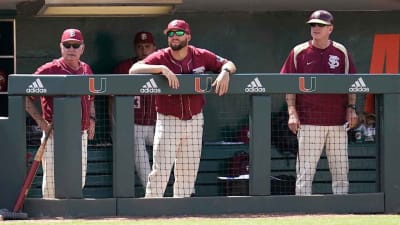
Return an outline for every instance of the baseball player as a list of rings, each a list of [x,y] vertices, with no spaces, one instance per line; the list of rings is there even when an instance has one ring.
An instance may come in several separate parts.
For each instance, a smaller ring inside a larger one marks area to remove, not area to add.
[[[296,185],[296,195],[312,195],[312,184],[320,156],[325,146],[326,154],[328,159],[330,171],[332,175],[332,189],[334,194],[347,194],[349,189],[348,174],[349,169],[348,160],[348,147],[347,128],[353,128],[357,123],[357,115],[355,111],[356,98],[355,94],[287,94],[286,99],[289,115],[288,125],[290,130],[298,136],[299,148],[296,165],[297,176]],[[332,74],[344,74],[355,73],[356,70],[351,58],[343,45],[329,39],[330,35],[333,31],[333,17],[330,12],[323,10],[317,10],[311,14],[307,22],[310,27],[312,39],[293,48],[281,69],[281,73]],[[347,121],[350,127],[343,127]]]
[[[151,170],[150,162],[148,153],[146,149],[146,145],[153,145],[156,116],[155,107],[155,97],[152,95],[136,95],[133,103],[134,111],[134,116],[135,128],[134,133],[135,147],[135,167],[144,189],[146,187],[148,176]],[[134,50],[136,53],[136,57],[124,60],[117,65],[113,72],[116,74],[128,74],[131,67],[134,63],[145,58],[156,50],[156,46],[152,33],[142,31],[137,33],[136,34],[134,40]],[[112,117],[113,97],[109,97],[109,115]],[[111,117],[109,121],[114,121]]]
[[[145,198],[152,198],[163,197],[170,175],[172,167],[174,167],[174,175],[175,181],[173,191],[173,197],[190,197],[193,190],[198,170],[201,155],[203,124],[204,124],[202,110],[205,102],[204,95],[156,95],[156,107],[157,115],[156,128],[153,149],[153,165],[152,170],[149,176]],[[131,67],[129,74],[159,74],[166,77],[171,88],[178,89],[179,85],[178,74],[202,74],[209,71],[219,74],[213,84],[215,91],[220,96],[225,94],[228,90],[230,75],[237,71],[234,63],[207,50],[194,47],[189,44],[191,37],[191,31],[188,23],[183,20],[172,20],[164,31],[164,33],[167,37],[169,47],[159,50]]]
[[[93,73],[89,65],[81,61],[80,58],[84,51],[84,40],[81,31],[76,29],[66,29],[61,36],[61,41],[59,45],[61,52],[61,57],[45,64],[41,66],[36,70],[35,74],[46,75],[46,74],[57,75],[72,75],[85,76]],[[85,185],[87,164],[87,145],[88,139],[91,140],[94,138],[95,126],[95,117],[94,96],[85,95],[81,97],[81,112],[73,112],[81,117],[82,143],[82,187]],[[50,136],[47,142],[46,149],[42,160],[43,174],[42,192],[43,198],[55,198],[54,177],[54,147],[53,136]],[[43,140],[45,131],[49,130],[49,124],[53,122],[53,96],[41,96],[40,99],[42,111],[42,116],[39,112],[33,102],[34,97],[26,97],[26,110],[41,128],[43,132]]]

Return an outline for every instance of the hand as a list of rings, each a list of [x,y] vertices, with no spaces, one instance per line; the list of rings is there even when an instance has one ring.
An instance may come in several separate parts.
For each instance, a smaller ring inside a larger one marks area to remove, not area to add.
[[[172,72],[168,67],[164,66],[162,66],[161,72],[168,80],[169,86],[174,89],[178,89],[179,87],[179,81],[175,73]]]
[[[297,134],[297,133],[300,128],[300,122],[298,117],[297,114],[291,114],[293,115],[289,115],[288,125],[289,129],[292,133]]]
[[[90,125],[88,131],[88,138],[89,140],[93,140],[95,135],[95,120],[91,118],[90,121]]]
[[[220,96],[224,95],[227,92],[229,88],[229,83],[230,75],[227,71],[223,70],[222,70],[216,79],[213,83],[212,86],[214,87],[215,85],[215,93],[219,95]]]
[[[355,110],[351,108],[347,108],[346,116],[348,124],[349,124],[349,129],[354,128],[358,126],[358,116]]]

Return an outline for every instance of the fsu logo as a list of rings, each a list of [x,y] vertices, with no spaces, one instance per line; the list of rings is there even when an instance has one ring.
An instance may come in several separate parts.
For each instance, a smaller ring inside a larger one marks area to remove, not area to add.
[[[106,86],[106,82],[107,78],[100,78],[100,88],[98,84],[97,83],[97,87],[95,83],[95,78],[89,78],[89,91],[92,93],[98,94],[101,93],[105,93],[107,89]]]
[[[299,89],[301,92],[305,92],[308,93],[316,91],[316,77],[311,77],[310,84],[309,86],[305,84],[305,77],[299,77]]]
[[[335,55],[329,55],[329,60],[328,58],[329,62],[328,63],[330,67],[330,69],[334,69],[338,67],[339,67],[339,57]]]

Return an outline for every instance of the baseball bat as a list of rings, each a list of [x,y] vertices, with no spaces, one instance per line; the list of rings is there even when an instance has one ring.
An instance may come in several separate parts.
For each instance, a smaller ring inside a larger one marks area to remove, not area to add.
[[[35,176],[41,161],[46,148],[47,141],[53,129],[53,124],[50,124],[50,126],[47,132],[45,132],[45,136],[35,155],[35,156],[29,171],[25,178],[24,182],[19,194],[16,202],[13,209],[13,212],[19,212],[22,208],[25,199],[27,195],[33,180]]]

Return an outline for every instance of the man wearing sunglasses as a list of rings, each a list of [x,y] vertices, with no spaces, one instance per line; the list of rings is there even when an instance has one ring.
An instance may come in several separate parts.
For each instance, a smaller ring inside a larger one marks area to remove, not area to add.
[[[155,95],[136,95],[133,99],[135,129],[134,133],[135,147],[134,145],[135,153],[135,165],[136,171],[141,181],[143,187],[146,188],[148,176],[151,172],[151,168],[148,153],[146,149],[146,145],[153,145],[155,124],[156,120],[155,103]],[[145,58],[152,53],[156,51],[156,45],[152,33],[144,31],[136,32],[133,43],[133,49],[137,56],[121,61],[115,68],[113,72],[115,74],[128,74],[131,67],[134,63]],[[112,109],[114,102],[113,96],[110,96],[109,101],[109,112],[111,124],[112,126]]]
[[[204,122],[202,110],[205,103],[204,95],[198,95],[156,95],[156,107],[157,115],[156,128],[153,149],[153,166],[152,171],[149,176],[146,192],[146,198],[158,198],[163,197],[170,176],[171,170],[174,166],[174,176],[175,180],[173,197],[191,197],[196,179],[200,161],[202,142],[203,126]],[[158,74],[166,77],[171,88],[175,89],[179,89],[179,74],[204,74],[207,72],[219,74],[213,84],[215,91],[220,97],[228,91],[230,77],[236,70],[234,63],[207,50],[198,48],[188,44],[192,38],[189,24],[183,20],[172,20],[164,31],[167,36],[169,47],[159,50],[131,67],[129,74]]]
[[[61,57],[45,64],[41,66],[36,70],[35,75],[72,75],[83,76],[93,74],[89,65],[81,61],[80,58],[84,51],[84,40],[81,31],[76,29],[66,29],[61,36],[61,41],[59,45],[61,53]],[[87,158],[87,141],[94,139],[95,125],[95,117],[94,96],[86,95],[81,97],[81,111],[74,113],[81,117],[82,158],[82,187],[84,187],[86,178]],[[32,96],[26,98],[26,110],[39,126],[43,132],[43,140],[45,133],[49,132],[49,127],[53,120],[53,96],[40,96],[42,116],[39,112],[34,103],[35,98]],[[47,141],[46,150],[43,156],[42,163],[43,171],[42,194],[43,198],[55,198],[54,173],[54,142],[52,134]]]
[[[348,160],[348,145],[347,130],[357,125],[357,115],[355,110],[356,98],[355,94],[287,94],[286,99],[289,115],[288,124],[289,128],[293,133],[297,134],[299,147],[296,164],[297,179],[296,180],[296,195],[312,195],[312,184],[316,170],[317,165],[324,148],[329,162],[329,167],[332,177],[332,188],[333,194],[347,194],[349,189],[348,174],[349,169]],[[311,14],[307,22],[310,27],[312,40],[300,44],[293,48],[285,62],[281,70],[282,74],[290,73],[321,74],[345,74],[356,73],[356,69],[348,52],[343,45],[329,39],[330,35],[333,31],[333,17],[330,12],[323,10],[317,10]]]

